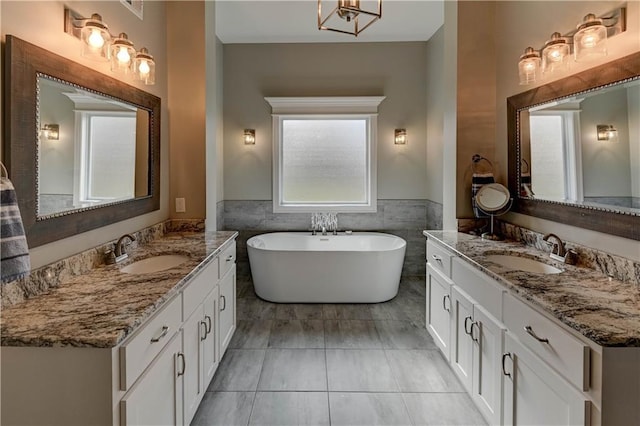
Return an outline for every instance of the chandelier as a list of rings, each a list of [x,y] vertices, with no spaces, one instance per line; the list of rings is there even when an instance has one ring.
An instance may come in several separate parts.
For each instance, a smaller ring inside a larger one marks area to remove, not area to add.
[[[360,7],[361,0],[337,0],[337,5],[324,18],[322,11],[322,0],[318,0],[318,29],[353,35],[357,37],[360,33],[370,26],[380,18],[382,13],[381,0],[377,0],[377,10],[367,10]]]

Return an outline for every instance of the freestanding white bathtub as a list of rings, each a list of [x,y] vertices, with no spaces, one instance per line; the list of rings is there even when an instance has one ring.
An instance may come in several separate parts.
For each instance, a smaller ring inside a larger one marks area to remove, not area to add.
[[[252,237],[247,242],[251,271],[256,292],[259,297],[268,301],[284,303],[374,303],[386,301],[395,297],[398,291],[406,246],[405,239],[388,234],[356,232],[349,235],[342,233],[324,236],[318,235],[312,236],[310,232],[289,232],[264,234]]]

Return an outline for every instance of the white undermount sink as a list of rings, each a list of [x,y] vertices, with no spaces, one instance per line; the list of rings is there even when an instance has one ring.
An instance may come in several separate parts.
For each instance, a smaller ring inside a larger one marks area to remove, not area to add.
[[[494,254],[484,257],[489,261],[505,267],[509,269],[535,273],[548,274],[558,274],[562,272],[562,270],[542,262],[529,258],[511,255],[499,254]]]
[[[186,256],[180,255],[160,255],[158,256],[152,257],[134,262],[120,269],[121,272],[131,274],[141,274],[157,272],[173,268],[180,265],[190,259]]]

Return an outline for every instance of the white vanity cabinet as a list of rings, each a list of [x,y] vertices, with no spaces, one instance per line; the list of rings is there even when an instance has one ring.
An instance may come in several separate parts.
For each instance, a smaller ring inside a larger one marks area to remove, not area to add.
[[[1,347],[2,397],[1,423],[9,425],[85,425],[92,424],[121,426],[144,425],[181,425],[190,423],[219,364],[221,358],[236,328],[235,305],[236,274],[235,261],[235,241],[231,240],[224,245],[220,254],[207,262],[184,287],[167,301],[118,346],[105,348],[65,346],[61,347],[5,346]]]
[[[120,402],[121,412],[120,424],[124,426],[137,425],[183,425],[183,400],[182,393],[186,367],[186,362],[182,347],[182,334],[178,331],[170,340],[166,346]]]
[[[439,272],[429,264],[427,264],[426,291],[426,325],[436,344],[446,359],[450,360],[451,326],[451,309],[452,305],[451,296],[451,290],[452,284],[450,280]]]
[[[590,403],[587,398],[556,373],[515,338],[509,331],[505,340],[505,352],[502,357],[502,361],[504,392],[503,403],[504,425],[589,425]]]

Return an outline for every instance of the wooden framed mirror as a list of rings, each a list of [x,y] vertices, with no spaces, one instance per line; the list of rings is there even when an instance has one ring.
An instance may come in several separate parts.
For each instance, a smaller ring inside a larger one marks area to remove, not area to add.
[[[7,34],[5,50],[4,87],[4,159],[16,191],[29,247],[34,247],[159,209],[160,203],[160,125],[161,103],[160,98]]]
[[[640,241],[640,52],[639,52],[507,98],[509,158],[509,189],[515,201],[512,210],[519,213]],[[597,137],[602,125],[611,126],[618,131],[615,137]]]

